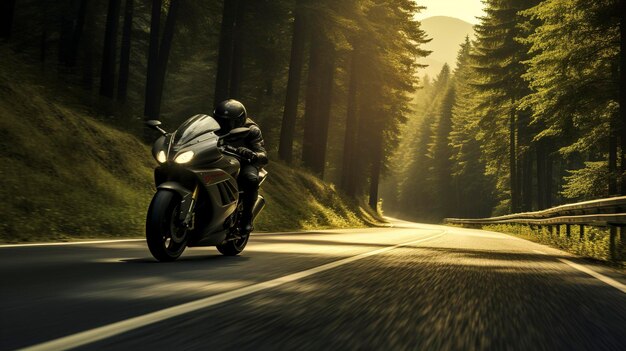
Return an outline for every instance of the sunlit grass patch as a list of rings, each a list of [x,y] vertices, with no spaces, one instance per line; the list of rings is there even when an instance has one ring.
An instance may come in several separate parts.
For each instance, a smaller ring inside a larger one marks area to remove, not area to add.
[[[530,240],[555,247],[575,254],[581,256],[606,261],[612,260],[610,249],[610,229],[605,227],[599,227],[585,226],[581,237],[580,226],[576,225],[570,226],[570,233],[568,237],[565,225],[559,226],[559,230],[551,230],[549,226],[535,227],[531,227],[527,225],[513,224],[482,225],[482,229],[512,234]],[[616,244],[617,248],[625,246],[620,242],[619,235]],[[624,261],[623,252],[618,260]]]

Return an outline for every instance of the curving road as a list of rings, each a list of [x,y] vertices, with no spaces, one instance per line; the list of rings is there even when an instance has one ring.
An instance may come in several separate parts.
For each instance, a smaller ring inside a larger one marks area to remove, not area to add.
[[[106,350],[237,350],[284,349],[471,350],[503,349],[512,350],[626,350],[626,280],[623,273],[584,261],[561,251],[499,233],[395,221],[393,228],[383,228],[255,235],[241,257],[223,257],[213,248],[188,249],[179,261],[168,264],[154,263],[142,240],[68,245],[0,246],[0,349],[58,350],[63,349]]]

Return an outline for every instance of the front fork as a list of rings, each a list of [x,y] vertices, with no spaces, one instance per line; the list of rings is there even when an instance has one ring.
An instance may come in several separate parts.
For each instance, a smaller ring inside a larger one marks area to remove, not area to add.
[[[199,186],[197,183],[194,190],[195,191],[182,199],[181,204],[180,218],[182,221],[182,223],[187,229],[192,230],[194,229],[195,221],[195,205],[197,201],[199,193]]]

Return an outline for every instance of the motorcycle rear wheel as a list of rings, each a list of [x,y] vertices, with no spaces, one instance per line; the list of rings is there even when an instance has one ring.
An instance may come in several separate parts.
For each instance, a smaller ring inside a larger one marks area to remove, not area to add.
[[[178,194],[168,190],[160,190],[154,195],[148,211],[146,226],[146,239],[148,247],[153,257],[162,262],[174,261],[182,254],[186,247],[187,243],[187,229],[182,226],[179,219],[180,204],[181,200]]]
[[[229,241],[224,244],[216,246],[219,252],[226,256],[235,256],[241,253],[244,249],[249,239],[250,234],[249,233],[240,239],[233,240]]]

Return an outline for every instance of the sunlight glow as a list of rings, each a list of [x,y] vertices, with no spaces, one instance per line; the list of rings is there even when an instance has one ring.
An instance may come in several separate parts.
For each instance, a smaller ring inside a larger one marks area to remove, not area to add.
[[[482,0],[415,0],[420,5],[428,8],[415,17],[420,20],[430,17],[437,16],[446,16],[458,18],[473,24],[476,24],[480,21],[475,17],[484,16]]]

